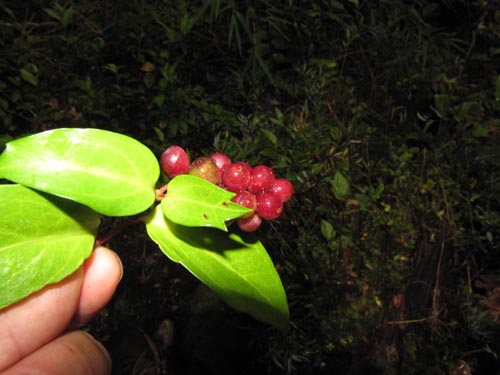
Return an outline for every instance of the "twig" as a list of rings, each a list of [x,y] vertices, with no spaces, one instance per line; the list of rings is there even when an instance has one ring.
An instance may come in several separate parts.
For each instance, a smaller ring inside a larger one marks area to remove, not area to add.
[[[391,325],[400,325],[416,323],[422,323],[430,319],[428,318],[430,317],[426,317],[424,318],[407,320],[393,321],[389,321],[384,324]]]
[[[437,306],[440,293],[440,279],[442,264],[444,256],[445,246],[445,241],[446,240],[442,239],[440,252],[436,273],[436,277],[435,286],[433,292],[432,313],[433,316],[437,316],[437,312],[438,310]]]
[[[109,241],[114,237],[120,233],[129,226],[139,221],[139,218],[143,215],[141,214],[142,215],[137,215],[129,218],[128,220],[121,223],[112,229],[106,234],[98,238],[96,238],[94,245],[94,249],[100,246],[101,246]]]
[[[166,194],[165,194],[168,188],[168,184],[166,184],[164,185],[158,189],[155,190],[155,197],[156,201],[160,201],[164,198]]]

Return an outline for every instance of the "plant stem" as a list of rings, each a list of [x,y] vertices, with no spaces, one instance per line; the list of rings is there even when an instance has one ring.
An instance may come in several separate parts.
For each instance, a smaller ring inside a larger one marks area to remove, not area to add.
[[[125,221],[121,223],[116,227],[112,229],[106,234],[96,239],[94,245],[94,249],[102,245],[110,240],[129,226],[139,221],[141,217],[145,215],[149,210],[146,211],[146,212],[130,217]],[[156,201],[161,201],[165,196],[167,190],[168,184],[165,185],[158,189],[156,189]]]
[[[94,245],[94,249],[98,247],[103,245],[109,241],[114,237],[119,234],[128,227],[133,224],[139,221],[140,217],[144,214],[140,214],[129,218],[125,221],[113,228],[107,233],[97,238],[96,239]]]
[[[165,194],[168,188],[168,184],[166,184],[164,185],[155,191],[156,197],[156,201],[161,201],[165,196]]]

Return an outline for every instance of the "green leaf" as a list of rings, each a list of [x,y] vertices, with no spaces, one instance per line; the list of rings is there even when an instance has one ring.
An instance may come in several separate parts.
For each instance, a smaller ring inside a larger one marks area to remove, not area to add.
[[[25,69],[20,69],[20,74],[22,79],[27,82],[34,86],[37,86],[38,84],[38,78],[33,74],[27,70]]]
[[[47,14],[51,17],[59,21],[61,21],[62,16],[61,15],[60,11],[58,11],[54,9],[47,8],[43,8],[44,12]]]
[[[263,134],[269,141],[270,142],[274,145],[278,144],[277,143],[277,138],[275,134],[271,131],[270,130],[261,128],[260,130]]]
[[[384,191],[385,189],[385,184],[384,186],[383,182],[379,182],[375,190],[374,198],[377,199],[379,199]]]
[[[63,27],[67,28],[70,23],[72,22],[74,12],[72,7],[69,8],[64,10],[64,11],[62,14],[61,20],[60,20]]]
[[[58,282],[74,272],[90,254],[92,250],[99,223],[99,215],[88,208],[75,202],[35,191],[19,185],[0,185],[0,309],[18,301],[48,284]]]
[[[164,215],[170,220],[178,224],[191,227],[200,226],[211,226],[227,232],[227,228],[225,222],[239,217],[249,212],[251,210],[230,201],[236,194],[225,190],[199,177],[188,175],[180,175],[169,181],[166,197],[161,201],[161,205]]]
[[[486,127],[482,125],[478,125],[473,129],[472,134],[472,136],[476,138],[488,137],[489,135],[489,129]]]
[[[165,95],[163,94],[159,94],[153,98],[153,103],[159,108],[161,108],[163,104],[165,99]]]
[[[237,234],[233,233],[228,234],[211,228],[191,228],[176,224],[166,219],[158,205],[145,219],[147,231],[150,237],[159,245],[161,249],[170,259],[183,265],[200,280],[220,296],[223,301],[236,310],[250,314],[256,319],[276,327],[283,331],[287,329],[289,321],[289,314],[285,291],[278,274],[270,258],[262,244],[254,239],[248,239]]]
[[[155,184],[159,176],[159,164],[154,154],[145,146],[132,138],[112,132],[96,129],[67,129],[63,128],[40,133],[6,143],[6,149],[0,156],[0,177],[32,188],[74,200],[90,207],[101,214],[112,216],[125,216],[137,214],[149,208],[155,201]]]
[[[340,171],[336,171],[332,182],[332,186],[334,194],[336,198],[340,199],[348,195],[350,190],[350,186],[348,181]]]
[[[193,25],[193,20],[186,14],[182,16],[180,23],[180,30],[183,35],[188,34],[191,29]]]
[[[435,94],[434,97],[434,103],[436,108],[437,114],[441,117],[445,116],[447,113],[450,105],[451,99],[449,95],[445,94]]]
[[[326,220],[321,220],[321,233],[325,239],[325,240],[329,241],[333,240],[336,235],[336,232],[331,223]]]
[[[159,141],[163,142],[165,139],[163,131],[159,128],[157,127],[153,127],[153,129],[155,132],[157,136]]]

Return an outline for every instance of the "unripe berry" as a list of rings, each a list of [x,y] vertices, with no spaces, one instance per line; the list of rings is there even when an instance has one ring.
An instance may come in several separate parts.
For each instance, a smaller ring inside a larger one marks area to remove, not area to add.
[[[251,169],[250,165],[244,162],[235,162],[228,166],[224,172],[222,178],[222,183],[225,189],[236,193],[242,191],[246,190],[250,181]]]
[[[258,214],[254,213],[253,215],[247,218],[239,218],[237,221],[238,225],[240,229],[246,232],[251,232],[257,230],[260,226],[262,222],[262,219]]]
[[[271,220],[275,219],[280,216],[283,210],[283,206],[282,202],[279,197],[277,197],[274,193],[270,192],[264,192],[257,195],[257,214],[262,218],[267,220]]]
[[[259,193],[271,189],[272,186],[275,180],[274,172],[270,167],[263,165],[258,165],[252,169],[250,181],[248,186],[248,190],[253,193]]]
[[[255,212],[257,208],[257,200],[255,195],[248,191],[244,191],[237,193],[231,200],[231,201],[247,208],[251,209],[251,211],[240,218],[247,218],[253,215]]]
[[[190,164],[189,159],[184,149],[179,146],[173,146],[168,147],[162,154],[160,161],[160,165],[162,169],[169,178],[172,178],[178,175],[185,174],[188,172]]]
[[[271,191],[277,196],[278,196],[283,203],[289,201],[293,195],[294,191],[294,189],[292,184],[289,180],[281,178],[279,178],[274,181]]]
[[[217,185],[220,181],[219,171],[217,165],[208,157],[197,157],[191,164],[189,168],[188,174],[200,177],[212,183]]]

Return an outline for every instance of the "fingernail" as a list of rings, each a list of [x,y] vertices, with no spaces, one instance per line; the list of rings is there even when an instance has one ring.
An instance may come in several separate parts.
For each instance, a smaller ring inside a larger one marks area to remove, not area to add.
[[[121,260],[121,259],[117,253],[112,250],[111,250],[115,256],[120,266],[120,276],[119,281],[121,281],[123,277],[124,273],[123,264]]]

